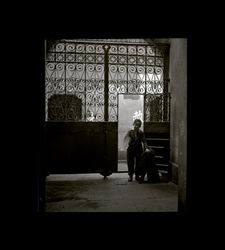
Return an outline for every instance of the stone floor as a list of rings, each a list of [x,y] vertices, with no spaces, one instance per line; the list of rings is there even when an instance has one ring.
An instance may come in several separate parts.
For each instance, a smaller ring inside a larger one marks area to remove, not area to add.
[[[99,174],[51,175],[48,176],[46,180],[46,212],[176,212],[178,203],[177,185],[170,182],[166,182],[162,180],[162,182],[155,184],[144,183],[140,185],[137,181],[129,182],[127,180],[127,173],[114,173],[106,179],[105,179]]]

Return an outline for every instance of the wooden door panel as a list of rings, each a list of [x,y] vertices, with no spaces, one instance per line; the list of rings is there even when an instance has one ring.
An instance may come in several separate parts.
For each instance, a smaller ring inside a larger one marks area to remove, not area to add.
[[[94,122],[94,123],[89,122],[85,123],[75,122],[51,122],[46,124],[46,157],[48,172],[53,173],[83,173],[102,172],[106,167],[115,173],[117,170],[117,123]]]

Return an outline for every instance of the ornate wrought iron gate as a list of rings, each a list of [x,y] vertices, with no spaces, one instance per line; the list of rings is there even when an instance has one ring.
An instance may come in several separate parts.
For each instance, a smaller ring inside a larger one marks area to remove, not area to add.
[[[150,45],[146,42],[139,43],[123,42],[113,42],[109,40],[101,41],[85,40],[57,40],[52,41],[48,40],[46,43],[46,121],[58,120],[63,121],[76,121],[85,122],[89,121],[100,122],[108,121],[113,122],[117,122],[118,118],[118,94],[145,94],[144,119],[147,122],[169,122],[169,116],[168,75],[168,45]],[[68,100],[71,95],[76,96],[81,101],[69,101]],[[60,94],[60,98],[51,97]],[[75,114],[81,110],[81,114]],[[70,106],[67,105],[71,102]]]
[[[64,173],[101,172],[110,170],[116,172],[117,168],[118,100],[118,94],[144,94],[144,119],[147,129],[149,122],[169,122],[168,73],[168,45],[150,45],[146,42],[120,41],[106,40],[50,40],[46,41],[45,68],[45,81],[46,121],[50,121],[46,124],[46,151],[48,162],[48,168],[51,172]],[[86,167],[83,166],[86,161]]]

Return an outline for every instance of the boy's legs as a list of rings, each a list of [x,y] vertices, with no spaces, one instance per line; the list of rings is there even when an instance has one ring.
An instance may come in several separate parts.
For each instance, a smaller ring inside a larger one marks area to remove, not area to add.
[[[132,150],[128,149],[127,150],[127,156],[128,172],[129,177],[128,181],[132,181],[133,180],[134,168],[134,155]]]
[[[135,170],[135,178],[137,181],[141,180],[141,176],[143,175],[143,170],[142,161],[141,152],[139,153],[137,153],[135,159],[136,157]]]

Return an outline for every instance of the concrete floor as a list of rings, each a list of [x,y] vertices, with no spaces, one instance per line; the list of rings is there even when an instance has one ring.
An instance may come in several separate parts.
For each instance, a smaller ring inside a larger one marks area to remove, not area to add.
[[[162,182],[155,184],[144,183],[140,185],[137,181],[129,182],[127,173],[114,173],[105,180],[100,174],[52,175],[48,176],[46,180],[46,212],[177,212],[178,199],[177,186],[170,182]]]

